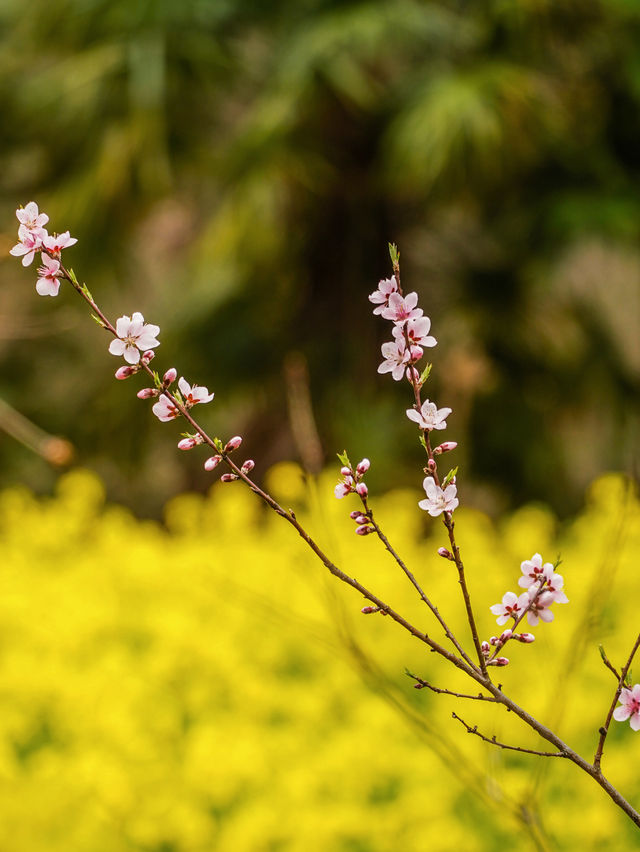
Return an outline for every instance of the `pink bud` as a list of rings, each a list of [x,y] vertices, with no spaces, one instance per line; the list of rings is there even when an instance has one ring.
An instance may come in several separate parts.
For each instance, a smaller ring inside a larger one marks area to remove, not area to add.
[[[358,463],[356,470],[357,474],[361,476],[368,471],[370,467],[370,463],[369,459],[365,458]]]
[[[418,371],[415,367],[408,367],[405,373],[406,377],[409,382],[414,383],[419,381],[420,375]],[[420,356],[422,356],[422,351]]]
[[[514,634],[514,638],[523,643],[529,644],[535,641],[535,637],[533,634],[524,632],[526,633]]]
[[[356,534],[363,536],[367,535],[375,531],[373,527],[365,526],[357,526],[355,530]]]
[[[449,441],[448,442],[444,442],[433,450],[433,454],[436,455],[450,451],[454,450],[457,446],[457,442]]]
[[[163,382],[165,386],[169,386],[171,384],[176,380],[177,376],[177,371],[175,368],[171,368],[166,371],[163,377]]]
[[[204,463],[204,469],[208,471],[213,471],[222,460],[222,457],[218,454],[207,459]]]
[[[429,459],[427,463],[426,470],[426,472],[430,473],[434,473],[436,469],[437,466],[435,460],[431,459]]]
[[[191,437],[183,439],[179,441],[177,445],[178,449],[185,451],[193,448],[198,445],[198,441]]]
[[[361,612],[364,614],[369,614],[374,613],[379,611],[379,607],[367,606],[366,606],[362,608]]]
[[[146,364],[147,364],[151,361],[152,361],[155,356],[155,352],[152,350],[148,350],[143,353],[141,360]]]
[[[454,558],[450,551],[444,547],[440,547],[437,552],[442,557],[452,561],[454,560]]]
[[[497,657],[494,662],[495,662],[495,665],[502,667],[508,665],[509,663],[509,659],[505,657]]]
[[[230,482],[236,481],[239,477],[235,474],[229,473],[225,473],[220,477],[220,481],[225,483]]]
[[[241,469],[244,474],[247,474],[252,471],[255,466],[255,462],[251,459],[244,461]]]
[[[340,471],[341,475],[346,477],[351,475],[351,470],[349,467],[343,466]]]
[[[237,449],[241,446],[242,442],[242,437],[236,436],[230,439],[226,444],[224,448],[224,452],[231,452]]]
[[[354,520],[355,520],[363,515],[362,514],[361,510],[355,510],[350,513],[349,517]]]
[[[489,641],[492,646],[494,646],[498,644],[498,637],[494,636],[492,636]]]
[[[488,657],[490,653],[490,646],[489,642],[485,641],[483,641],[481,645],[481,649],[483,656]]]
[[[423,356],[423,349],[415,344],[410,347],[410,357],[412,362],[414,363],[420,360]],[[415,367],[410,367],[411,371],[413,372],[413,376],[416,381],[421,377]]]
[[[363,498],[366,498],[368,494],[368,488],[364,482],[361,482],[356,485],[355,489],[358,495]]]
[[[123,380],[133,375],[137,372],[137,368],[130,366],[121,366],[115,373],[115,378],[119,380]]]
[[[143,400],[151,398],[158,396],[159,392],[157,389],[149,388],[145,388],[140,390],[137,394],[138,398]]]
[[[356,524],[360,525],[369,523],[369,519],[366,515],[360,514],[355,518]]]
[[[501,645],[508,641],[512,636],[513,631],[509,628],[508,628],[503,631],[499,638],[499,641]]]

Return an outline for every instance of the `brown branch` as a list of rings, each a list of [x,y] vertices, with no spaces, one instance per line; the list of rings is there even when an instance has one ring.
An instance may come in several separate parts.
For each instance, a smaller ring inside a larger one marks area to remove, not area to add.
[[[616,669],[612,664],[608,658],[606,654],[602,645],[600,645],[599,649],[602,660],[604,664],[613,674],[617,681],[619,681],[621,677],[620,673]]]
[[[365,512],[375,530],[377,535],[396,562],[416,589],[422,600],[429,608],[436,618],[444,630],[446,636],[452,643],[463,658],[469,665],[478,670],[478,667],[469,657],[441,615],[438,609],[428,597],[423,590],[413,574],[393,547],[379,525],[374,518],[373,511],[369,508],[366,497],[361,497]]]
[[[416,681],[416,685],[414,688],[420,689],[427,688],[435,693],[450,695],[455,697],[490,702],[497,703],[497,699],[492,696],[487,696],[480,694],[474,695],[455,692],[444,688],[438,688],[416,675],[407,670],[406,672],[407,676]]]
[[[491,739],[478,731],[477,726],[470,726],[460,717],[454,712],[452,712],[452,717],[460,722],[466,729],[468,733],[476,735],[484,741],[505,750],[508,750],[545,757],[558,757],[567,758],[570,756],[562,751],[552,752],[543,752],[522,747],[509,745],[496,740],[495,734]]]
[[[616,691],[608,712],[604,725],[599,729],[600,736],[596,752],[593,763],[594,768],[599,774],[604,745],[616,705],[625,682],[626,677],[634,657],[640,645],[640,634],[639,634],[632,648],[628,658],[620,674]]]

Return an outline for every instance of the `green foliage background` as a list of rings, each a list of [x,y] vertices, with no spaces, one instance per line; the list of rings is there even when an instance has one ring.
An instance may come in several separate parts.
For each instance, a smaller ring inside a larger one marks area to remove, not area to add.
[[[534,498],[548,500],[563,516],[579,507],[584,487],[602,469],[632,469],[638,449],[638,384],[640,373],[640,255],[638,251],[640,8],[627,0],[502,0],[498,2],[374,2],[198,0],[33,0],[27,15],[20,0],[5,0],[0,7],[0,188],[2,241],[7,250],[14,242],[14,207],[33,198],[51,214],[52,226],[80,237],[69,260],[112,317],[138,309],[163,328],[163,349],[185,374],[216,389],[217,431],[241,431],[265,464],[299,455],[287,423],[285,364],[291,353],[301,353],[309,366],[311,394],[326,458],[345,445],[377,458],[376,484],[388,488],[392,477],[413,484],[419,450],[409,448],[398,409],[401,390],[374,373],[386,327],[370,317],[366,296],[387,272],[386,241],[400,244],[405,287],[417,290],[447,358],[434,373],[436,399],[453,407],[469,499],[494,511]],[[12,258],[2,265],[0,352],[5,364],[0,394],[45,429],[72,439],[82,460],[101,472],[114,496],[156,516],[166,498],[186,487],[206,488],[197,460],[172,460],[164,450],[166,435],[110,376],[114,365],[66,293],[53,303],[34,296],[32,282]],[[51,487],[54,478],[48,466],[8,441],[1,449],[4,482],[21,476],[39,490]]]
[[[137,520],[121,507],[103,504],[103,488],[94,476],[78,470],[61,479],[54,499],[39,499],[22,487],[0,494],[0,543],[4,557],[0,583],[0,822],[14,852],[181,852],[307,850],[353,852],[529,850],[637,849],[637,831],[589,778],[564,761],[503,752],[464,733],[450,711],[504,741],[539,749],[542,743],[516,719],[498,708],[412,689],[405,667],[441,686],[468,690],[468,684],[385,617],[360,615],[361,600],[332,579],[277,517],[265,513],[241,487],[216,485],[208,496],[184,495],[168,505],[164,526]],[[597,653],[601,641],[614,662],[625,658],[637,624],[637,554],[640,543],[640,506],[627,481],[611,475],[593,484],[583,515],[560,527],[550,510],[532,504],[494,524],[485,515],[461,506],[457,522],[482,636],[497,629],[488,607],[517,582],[520,561],[539,549],[547,559],[561,550],[570,605],[557,607],[555,623],[536,628],[536,643],[512,649],[512,664],[500,672],[505,690],[585,755],[592,755],[616,683]],[[354,536],[343,504],[333,499],[328,475],[307,492],[299,468],[286,464],[271,472],[268,485],[328,544],[329,554],[435,637],[439,629],[379,542]],[[393,492],[376,502],[379,520],[456,631],[467,636],[455,571],[435,553],[443,532],[437,520],[424,529],[413,492]],[[632,803],[640,798],[635,735],[627,724],[613,723],[602,768]]]

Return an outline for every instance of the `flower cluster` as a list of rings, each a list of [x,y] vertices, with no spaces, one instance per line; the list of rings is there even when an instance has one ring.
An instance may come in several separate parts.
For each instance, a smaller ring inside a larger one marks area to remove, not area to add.
[[[532,633],[517,634],[513,631],[526,615],[529,626],[536,626],[541,622],[551,622],[554,618],[554,614],[550,609],[553,603],[568,603],[569,601],[563,589],[564,581],[562,576],[554,571],[556,566],[548,562],[543,564],[541,554],[535,553],[532,558],[521,563],[522,575],[517,583],[526,590],[518,596],[513,592],[509,591],[504,594],[501,602],[490,607],[491,612],[496,616],[497,624],[501,626],[513,618],[513,625],[502,633],[500,637],[492,637],[489,643],[499,649],[511,638],[526,643],[534,641]]]
[[[49,222],[48,214],[40,213],[37,203],[31,201],[23,208],[16,209],[16,215],[20,224],[18,230],[18,243],[10,250],[10,254],[17,257],[22,257],[23,266],[29,266],[34,259],[36,252],[40,251],[42,264],[38,269],[38,276],[36,284],[36,291],[43,296],[57,296],[59,291],[62,268],[59,260],[62,250],[75,244],[77,240],[71,237],[69,231],[63,233],[50,236],[44,226]]]
[[[425,448],[429,455],[430,466],[423,484],[427,496],[417,504],[433,517],[452,512],[459,505],[455,477],[450,477],[442,488],[437,477],[434,456],[455,449],[456,442],[445,442],[432,450],[427,440],[431,432],[443,430],[447,427],[446,419],[452,412],[451,408],[440,408],[429,399],[420,402],[419,392],[429,373],[429,367],[421,376],[415,366],[423,358],[424,348],[435,347],[437,340],[429,334],[431,322],[417,305],[419,296],[414,292],[403,295],[395,275],[379,282],[377,290],[369,295],[369,301],[375,305],[373,313],[393,322],[392,341],[382,344],[383,361],[378,368],[379,373],[391,373],[394,380],[398,381],[405,377],[413,386],[417,400],[414,406],[406,411],[407,417],[418,426],[422,433]]]

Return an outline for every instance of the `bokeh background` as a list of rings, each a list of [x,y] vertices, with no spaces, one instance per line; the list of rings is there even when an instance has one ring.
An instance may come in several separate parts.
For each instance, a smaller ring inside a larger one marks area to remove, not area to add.
[[[359,603],[326,588],[296,542],[265,538],[265,519],[243,502],[240,521],[219,536],[236,496],[210,496],[200,454],[173,451],[179,428],[158,423],[128,384],[112,380],[117,361],[69,287],[55,301],[35,295],[35,274],[7,255],[16,238],[15,207],[35,199],[51,217],[50,228],[79,237],[65,257],[111,318],[137,310],[162,328],[157,360],[217,392],[202,422],[223,439],[240,432],[262,483],[273,465],[333,547],[381,572],[369,542],[340,544],[340,520],[326,499],[333,479],[314,479],[341,449],[373,459],[369,483],[375,493],[420,488],[422,455],[406,417],[407,389],[375,373],[388,324],[372,316],[366,296],[389,271],[388,241],[399,244],[404,288],[417,291],[438,340],[429,396],[454,410],[446,437],[457,440],[460,496],[481,532],[469,543],[475,592],[488,607],[514,582],[519,562],[548,543],[550,560],[582,530],[573,565],[563,551],[569,597],[598,607],[566,615],[561,647],[524,649],[545,689],[522,700],[554,694],[562,670],[574,677],[563,704],[567,736],[585,737],[601,723],[570,704],[607,683],[594,650],[600,640],[630,645],[611,602],[638,599],[632,556],[638,510],[629,483],[637,477],[640,362],[640,9],[633,0],[501,0],[494,2],[144,0],[1,0],[0,5],[0,361],[0,487],[6,490],[3,644],[5,817],[24,833],[11,849],[259,850],[284,849],[370,850],[415,849],[465,838],[466,848],[493,849],[518,830],[522,848],[567,848],[574,830],[595,849],[610,830],[626,849],[623,821],[581,785],[594,825],[574,825],[559,804],[566,767],[546,767],[552,787],[533,789],[530,764],[479,750],[477,776],[460,778],[470,759],[438,746],[473,749],[442,715],[443,733],[429,734],[433,701],[411,694],[400,672],[416,659],[387,623],[357,627],[348,615]],[[441,571],[418,541],[439,532],[414,515],[416,494],[405,490],[385,503],[438,586]],[[295,613],[296,570],[318,585]],[[589,585],[610,558],[611,589]],[[506,546],[500,532],[524,517],[523,532]],[[589,640],[576,652],[572,617]],[[70,815],[89,814],[70,839]],[[587,493],[594,479],[613,469],[627,479],[602,479]],[[509,792],[508,819],[495,807]]]

